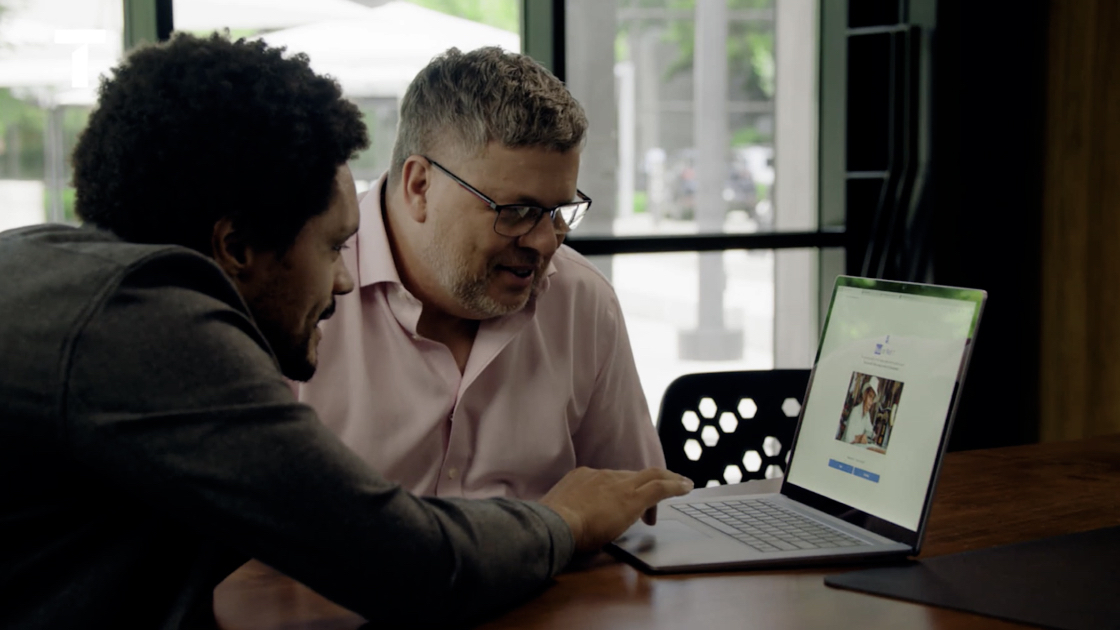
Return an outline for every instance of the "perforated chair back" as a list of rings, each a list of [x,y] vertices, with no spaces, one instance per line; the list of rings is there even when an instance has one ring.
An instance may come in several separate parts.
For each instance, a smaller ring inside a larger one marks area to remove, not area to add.
[[[669,385],[662,400],[657,423],[657,429],[669,469],[689,477],[699,487],[783,476],[786,469],[788,455],[810,372],[803,370],[741,371],[687,374],[678,378]]]

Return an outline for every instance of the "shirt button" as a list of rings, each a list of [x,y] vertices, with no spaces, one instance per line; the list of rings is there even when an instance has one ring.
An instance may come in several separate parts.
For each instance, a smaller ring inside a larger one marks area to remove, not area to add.
[[[459,472],[457,468],[450,468],[447,473],[448,479],[453,480],[457,477]]]

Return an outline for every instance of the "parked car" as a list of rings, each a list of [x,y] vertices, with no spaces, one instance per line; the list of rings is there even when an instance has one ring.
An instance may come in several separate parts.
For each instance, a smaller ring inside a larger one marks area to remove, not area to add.
[[[769,229],[772,224],[772,212],[765,212],[771,205],[763,203],[761,209],[769,216],[760,216],[757,187],[745,156],[741,151],[731,151],[727,161],[727,176],[721,196],[726,205],[725,212],[738,210],[746,212],[750,218],[758,223],[761,229]],[[695,218],[695,203],[697,186],[695,168],[695,149],[683,149],[671,158],[667,169],[669,182],[669,202],[666,206],[666,215],[674,219],[689,220]]]

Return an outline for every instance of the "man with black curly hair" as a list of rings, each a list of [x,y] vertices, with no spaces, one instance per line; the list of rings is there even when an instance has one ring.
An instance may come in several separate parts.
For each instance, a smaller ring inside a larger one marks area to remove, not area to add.
[[[318,323],[332,314],[334,299],[355,286],[339,254],[359,226],[358,204],[346,161],[367,144],[365,127],[334,81],[313,74],[305,56],[288,56],[259,42],[179,36],[169,43],[136,51],[101,86],[99,103],[74,153],[77,208],[85,226],[46,225],[0,233],[0,439],[0,628],[183,628],[214,623],[210,597],[217,582],[248,558],[258,558],[367,618],[413,625],[456,623],[492,613],[533,593],[566,564],[574,551],[596,549],[616,536],[656,501],[688,491],[688,481],[658,468],[632,473],[580,469],[565,477],[538,502],[419,499],[377,475],[321,425],[311,409],[295,401],[287,380],[310,378],[317,364]]]

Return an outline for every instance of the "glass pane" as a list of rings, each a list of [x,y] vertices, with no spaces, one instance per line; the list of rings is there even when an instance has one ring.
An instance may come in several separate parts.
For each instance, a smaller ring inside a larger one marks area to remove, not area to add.
[[[821,278],[822,291],[826,285],[830,296],[836,262],[842,263],[842,250],[766,250],[618,255],[611,258],[615,289],[621,303],[640,377],[653,414],[659,408],[661,396],[670,382],[680,375],[697,372],[810,367],[815,353],[820,321],[815,283],[806,282],[800,273],[781,275],[777,269],[804,267],[806,271]],[[777,294],[792,302],[788,312],[781,312]]]
[[[580,230],[582,234],[642,235],[816,229],[817,29],[816,3],[803,0],[567,0],[567,79],[572,91],[588,111],[592,129],[583,156],[580,185],[597,203]],[[602,64],[604,58],[614,59],[614,64]]]
[[[464,51],[494,45],[513,51],[520,51],[520,0],[269,0],[265,11],[260,0],[174,0],[174,28],[199,34],[225,28],[234,36],[262,38],[270,44],[285,47],[292,53],[307,53],[313,70],[337,78],[345,94],[364,111],[372,146],[350,163],[359,191],[364,191],[388,168],[396,131],[398,102],[414,75],[435,56],[454,46]]]
[[[120,58],[122,47],[123,15],[121,0],[0,0],[0,230],[49,221],[76,222],[69,156],[95,102],[98,77],[108,71]]]
[[[655,235],[817,230],[818,222],[818,3],[801,0],[566,0],[567,82],[588,112],[591,128],[581,164],[580,185],[596,202],[571,239],[575,243],[583,235]],[[688,372],[810,366],[815,349],[821,299],[827,301],[833,276],[844,267],[842,250],[694,253],[604,257],[592,261],[614,282],[636,338],[635,351],[652,408],[671,379]],[[613,67],[600,61],[614,58]]]

